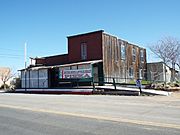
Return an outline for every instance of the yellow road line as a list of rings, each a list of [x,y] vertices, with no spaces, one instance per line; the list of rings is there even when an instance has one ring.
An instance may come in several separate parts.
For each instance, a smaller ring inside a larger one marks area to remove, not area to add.
[[[180,129],[180,125],[177,124],[163,123],[149,121],[137,120],[127,119],[116,117],[118,118],[113,117],[109,117],[101,116],[90,115],[79,113],[74,113],[64,112],[52,110],[42,109],[26,107],[22,106],[18,106],[10,105],[0,104],[0,107],[16,109],[23,110],[31,111],[36,112],[48,113],[60,115],[65,115],[78,117],[87,118],[103,120],[117,122],[122,122],[136,124],[140,125],[153,126],[159,127],[168,128]]]

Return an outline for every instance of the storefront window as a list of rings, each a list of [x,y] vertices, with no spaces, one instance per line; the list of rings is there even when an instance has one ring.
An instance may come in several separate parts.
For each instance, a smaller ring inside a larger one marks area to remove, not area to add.
[[[89,64],[84,64],[82,65],[78,65],[78,69],[90,69],[91,67],[91,65]]]

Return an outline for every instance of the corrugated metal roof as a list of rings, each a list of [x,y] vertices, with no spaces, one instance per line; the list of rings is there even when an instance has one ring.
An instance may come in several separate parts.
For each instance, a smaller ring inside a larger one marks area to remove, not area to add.
[[[91,61],[87,61],[74,63],[61,65],[57,66],[59,67],[64,67],[69,66],[78,65],[89,64],[93,64],[98,63],[103,61],[101,60],[95,60]]]
[[[73,63],[60,65],[50,66],[41,66],[35,67],[27,68],[27,70],[32,70],[45,69],[53,68],[58,67],[64,67],[76,65],[90,64],[93,64],[98,63],[103,61],[101,60],[91,60],[93,61],[88,61]],[[24,69],[20,69],[22,70],[18,70],[21,71],[26,70]]]

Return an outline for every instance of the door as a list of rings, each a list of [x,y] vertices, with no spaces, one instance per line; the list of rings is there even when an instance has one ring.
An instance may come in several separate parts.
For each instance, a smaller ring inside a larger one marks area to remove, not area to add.
[[[94,82],[99,82],[98,73],[98,67],[96,66],[94,67],[93,68],[93,72]]]

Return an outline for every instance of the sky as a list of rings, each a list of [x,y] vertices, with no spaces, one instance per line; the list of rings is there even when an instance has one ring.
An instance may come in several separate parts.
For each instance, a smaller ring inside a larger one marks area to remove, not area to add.
[[[27,57],[41,57],[62,54],[67,53],[67,36],[89,32],[99,30],[103,30],[107,33],[114,35],[120,38],[136,44],[147,49],[147,62],[158,61],[157,57],[153,56],[152,52],[149,51],[149,46],[165,36],[171,36],[180,39],[180,0],[0,0],[0,67],[9,67],[15,71],[24,68],[24,45],[27,41]]]

